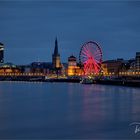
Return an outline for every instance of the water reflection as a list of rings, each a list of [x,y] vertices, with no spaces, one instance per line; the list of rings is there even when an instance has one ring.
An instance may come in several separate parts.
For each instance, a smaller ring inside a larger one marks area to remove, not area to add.
[[[23,83],[17,82],[13,83],[5,82],[0,84],[0,125],[1,123],[0,132],[0,138],[134,138],[139,137],[134,135],[132,131],[129,128],[129,124],[136,121],[140,121],[140,113],[139,109],[140,103],[140,88],[134,88],[114,86],[94,85],[71,84],[65,83]]]
[[[76,104],[73,100],[75,95],[76,89],[70,86],[69,92],[70,98],[73,108],[75,108],[79,105],[77,105],[77,100],[80,100],[79,104],[81,105],[80,110],[81,108],[81,112],[79,112],[78,117],[83,123],[87,124],[91,124],[93,125],[89,127],[93,130],[94,133],[97,129],[102,129],[106,130],[106,129],[111,127],[112,131],[114,129],[114,132],[116,129],[116,134],[111,134],[115,137],[117,137],[117,131],[122,131],[119,136],[121,137],[125,137],[124,133],[126,133],[128,137],[131,135],[128,129],[128,126],[131,122],[140,121],[140,116],[139,107],[140,103],[139,100],[140,96],[139,92],[140,90],[137,88],[122,87],[116,86],[86,85],[80,85],[80,94],[76,101]],[[74,117],[76,118],[77,113],[71,113],[73,114],[73,119]],[[71,97],[72,95],[73,97],[72,99]],[[112,127],[113,125],[114,127],[113,129]]]

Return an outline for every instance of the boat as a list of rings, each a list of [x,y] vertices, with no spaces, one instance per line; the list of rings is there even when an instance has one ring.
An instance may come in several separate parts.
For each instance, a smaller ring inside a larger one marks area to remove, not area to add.
[[[93,84],[93,79],[85,78],[84,78],[79,82],[82,84]]]

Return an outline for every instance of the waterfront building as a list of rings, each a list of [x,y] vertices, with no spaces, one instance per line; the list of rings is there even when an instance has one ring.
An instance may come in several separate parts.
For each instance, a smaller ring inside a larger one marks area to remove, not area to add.
[[[103,75],[106,76],[116,76],[114,77],[119,76],[132,76],[134,77],[140,75],[140,72],[136,71],[136,60],[134,59],[126,60],[120,59],[116,59],[118,60],[109,60],[105,61],[102,63],[102,67]]]
[[[53,67],[52,68],[52,63],[50,62],[33,62],[33,64],[32,62],[30,66],[31,68],[31,73],[39,73],[48,74],[52,73]]]
[[[56,37],[55,44],[54,53],[52,55],[52,64],[54,69],[56,70],[61,68],[60,53],[59,55],[58,48],[58,44],[57,39]]]
[[[69,57],[68,58],[68,66],[76,67],[77,65],[76,57],[72,55]]]
[[[37,74],[42,74],[46,75],[53,74],[54,70],[53,72],[52,62],[32,62],[31,64],[27,65],[21,65],[17,66],[21,69],[22,74],[23,73],[36,75]]]
[[[31,71],[31,65],[21,65],[17,66],[21,69],[21,73],[30,73]]]
[[[103,62],[102,65],[103,75],[106,76],[118,76],[119,75],[119,71],[121,70],[123,62],[123,59],[119,59],[115,60],[108,60]]]
[[[131,60],[124,60],[122,63],[122,65],[119,71],[119,72],[123,72],[134,71],[135,67],[134,68],[135,60],[133,59],[129,59]]]
[[[19,67],[11,63],[4,63],[0,65],[0,74],[4,74],[13,73],[20,73],[21,71]]]
[[[77,61],[75,56],[71,55],[72,56],[68,57],[68,64],[67,75],[70,76],[77,76],[81,75],[82,70],[80,68],[77,64]]]
[[[140,52],[136,52],[136,56],[135,61],[136,72],[140,72]]]
[[[0,63],[4,63],[4,44],[0,42]]]

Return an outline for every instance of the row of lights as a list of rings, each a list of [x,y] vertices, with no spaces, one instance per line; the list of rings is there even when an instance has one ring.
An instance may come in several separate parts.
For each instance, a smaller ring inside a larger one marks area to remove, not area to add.
[[[140,72],[119,72],[120,75],[140,75]]]
[[[49,74],[39,73],[0,73],[1,76],[51,76],[56,74],[51,74],[47,75]],[[119,75],[140,75],[140,72],[119,72]],[[104,76],[108,76],[115,75],[115,74],[113,71],[112,73],[110,72],[108,73],[103,73]],[[79,76],[82,74],[78,74]],[[99,74],[94,74],[97,75]]]
[[[110,72],[108,73],[103,73],[104,76],[116,75],[115,74],[113,71],[112,73]]]
[[[0,73],[0,76],[45,76],[52,77],[56,77],[56,74],[51,74],[37,73]],[[60,76],[65,77],[64,73],[63,75]]]
[[[45,74],[41,73],[0,73],[0,75],[1,75],[4,76],[2,75],[11,76],[43,76]]]
[[[119,75],[140,75],[140,72],[119,72]],[[113,71],[112,73],[110,72],[108,73],[104,73],[102,74],[106,76],[115,75],[115,74]]]

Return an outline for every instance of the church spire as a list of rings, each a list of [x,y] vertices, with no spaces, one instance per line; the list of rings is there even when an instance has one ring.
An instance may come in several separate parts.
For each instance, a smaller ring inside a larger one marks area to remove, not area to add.
[[[57,36],[55,40],[55,44],[54,53],[52,55],[52,63],[54,68],[61,68],[60,55],[58,51],[58,47]]]
[[[55,45],[54,54],[55,56],[59,55],[58,51],[58,47],[57,36],[55,40]]]

